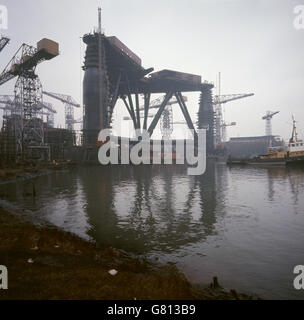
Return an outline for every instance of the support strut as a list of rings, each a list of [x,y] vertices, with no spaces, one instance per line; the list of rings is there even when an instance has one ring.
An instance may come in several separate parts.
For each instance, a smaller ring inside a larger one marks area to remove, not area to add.
[[[152,121],[152,122],[149,127],[148,130],[150,137],[151,137],[156,126],[160,118],[160,117],[164,110],[167,104],[172,97],[173,96],[173,92],[168,92],[165,97],[158,111]]]

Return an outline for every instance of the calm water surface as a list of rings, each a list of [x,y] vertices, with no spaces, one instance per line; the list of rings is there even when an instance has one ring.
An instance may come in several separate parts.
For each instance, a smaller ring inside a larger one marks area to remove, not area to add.
[[[93,239],[137,254],[168,261],[175,262],[192,282],[205,284],[211,281],[212,276],[217,275],[223,286],[245,292],[253,292],[265,298],[288,299],[304,299],[304,290],[300,291],[293,289],[293,269],[295,265],[304,264],[304,169],[237,167],[228,167],[224,164],[209,162],[207,168],[207,172],[202,176],[188,176],[185,166],[96,167],[76,169],[68,172],[59,172],[35,179],[37,197],[34,201],[29,195],[32,187],[31,182],[21,182],[0,186],[0,197],[21,207],[32,210],[36,216],[83,237]]]

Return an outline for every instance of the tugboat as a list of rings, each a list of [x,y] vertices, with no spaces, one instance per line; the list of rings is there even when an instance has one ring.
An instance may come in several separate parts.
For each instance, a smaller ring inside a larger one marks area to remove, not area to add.
[[[286,165],[304,165],[304,142],[302,139],[298,139],[298,135],[296,129],[296,122],[293,117],[293,127],[292,136],[290,140],[288,145],[286,161]]]
[[[293,125],[292,136],[288,143],[287,150],[283,147],[270,147],[267,154],[258,156],[253,158],[241,159],[233,158],[229,157],[226,164],[233,165],[231,164],[254,165],[281,165],[279,166],[286,165],[304,165],[304,140],[298,139],[298,135],[296,129],[296,122],[293,117]]]

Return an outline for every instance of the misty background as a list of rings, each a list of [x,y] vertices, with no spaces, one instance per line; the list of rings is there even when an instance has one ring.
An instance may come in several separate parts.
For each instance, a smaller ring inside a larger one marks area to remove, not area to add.
[[[287,139],[291,136],[292,123],[291,114],[295,116],[300,137],[304,136],[304,58],[304,30],[295,30],[293,23],[296,16],[293,11],[295,6],[304,4],[304,0],[180,0],[102,0],[80,0],[76,1],[68,0],[0,0],[0,5],[6,5],[8,9],[8,29],[0,32],[12,39],[0,56],[0,66],[1,72],[23,42],[35,46],[40,39],[47,38],[59,42],[61,55],[52,60],[41,63],[36,69],[42,83],[44,90],[72,95],[82,105],[82,69],[85,46],[80,38],[85,34],[91,32],[97,25],[97,8],[102,5],[102,26],[107,36],[116,36],[135,53],[141,58],[145,68],[154,67],[156,71],[163,69],[169,69],[201,75],[202,81],[206,80],[216,85],[218,72],[222,74],[221,94],[247,93],[254,92],[255,96],[226,104],[224,108],[224,117],[227,122],[237,121],[237,126],[228,128],[228,137],[265,135],[265,122],[261,119],[268,110],[281,112],[272,120],[273,133]],[[115,121],[113,126],[118,130],[123,122],[121,134],[126,135],[131,122],[122,121],[123,116],[129,115],[120,101],[114,112]],[[194,122],[198,108],[199,93],[184,93],[188,98],[187,106]],[[52,103],[58,112],[55,116],[55,125],[64,127],[64,106],[60,102],[45,97],[44,100]],[[0,87],[0,94],[13,94],[15,79]],[[173,105],[174,121],[183,120],[178,105]],[[82,110],[75,110],[75,119],[82,117]],[[0,119],[2,123],[2,110],[0,110]],[[217,87],[213,92],[217,95]]]

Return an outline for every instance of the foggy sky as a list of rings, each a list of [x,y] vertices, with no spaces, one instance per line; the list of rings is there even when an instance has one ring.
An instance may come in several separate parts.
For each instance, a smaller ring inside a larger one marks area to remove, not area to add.
[[[304,58],[304,30],[296,30],[292,24],[295,17],[293,10],[296,5],[304,4],[304,0],[152,0],[102,0],[102,25],[107,36],[115,35],[142,59],[144,68],[154,67],[156,71],[162,69],[169,69],[202,75],[202,79],[215,83],[218,71],[222,73],[222,94],[255,92],[255,96],[225,105],[225,118],[228,122],[237,121],[237,126],[228,129],[229,137],[242,136],[265,135],[265,123],[261,118],[269,110],[281,112],[273,119],[273,133],[288,138],[291,134],[291,114],[295,115],[301,137],[304,133]],[[42,38],[46,37],[59,42],[61,55],[50,61],[44,62],[36,68],[45,90],[69,94],[82,103],[82,73],[81,68],[85,46],[81,42],[80,37],[89,32],[97,25],[97,9],[101,2],[96,0],[77,1],[67,0],[8,0],[0,0],[0,4],[8,6],[8,30],[1,30],[1,33],[11,38],[11,42],[2,52],[0,58],[0,68],[3,69],[22,43],[33,45]],[[199,93],[187,94],[189,100],[187,104],[193,120],[196,121]],[[60,103],[46,98],[45,100],[53,103],[59,112],[55,119],[56,123],[64,127],[64,108]],[[0,88],[0,94],[12,94],[16,78]],[[120,102],[114,114],[118,117],[115,127],[126,113]],[[175,105],[174,121],[182,120],[181,114]],[[76,118],[82,115],[81,109],[76,111]]]

